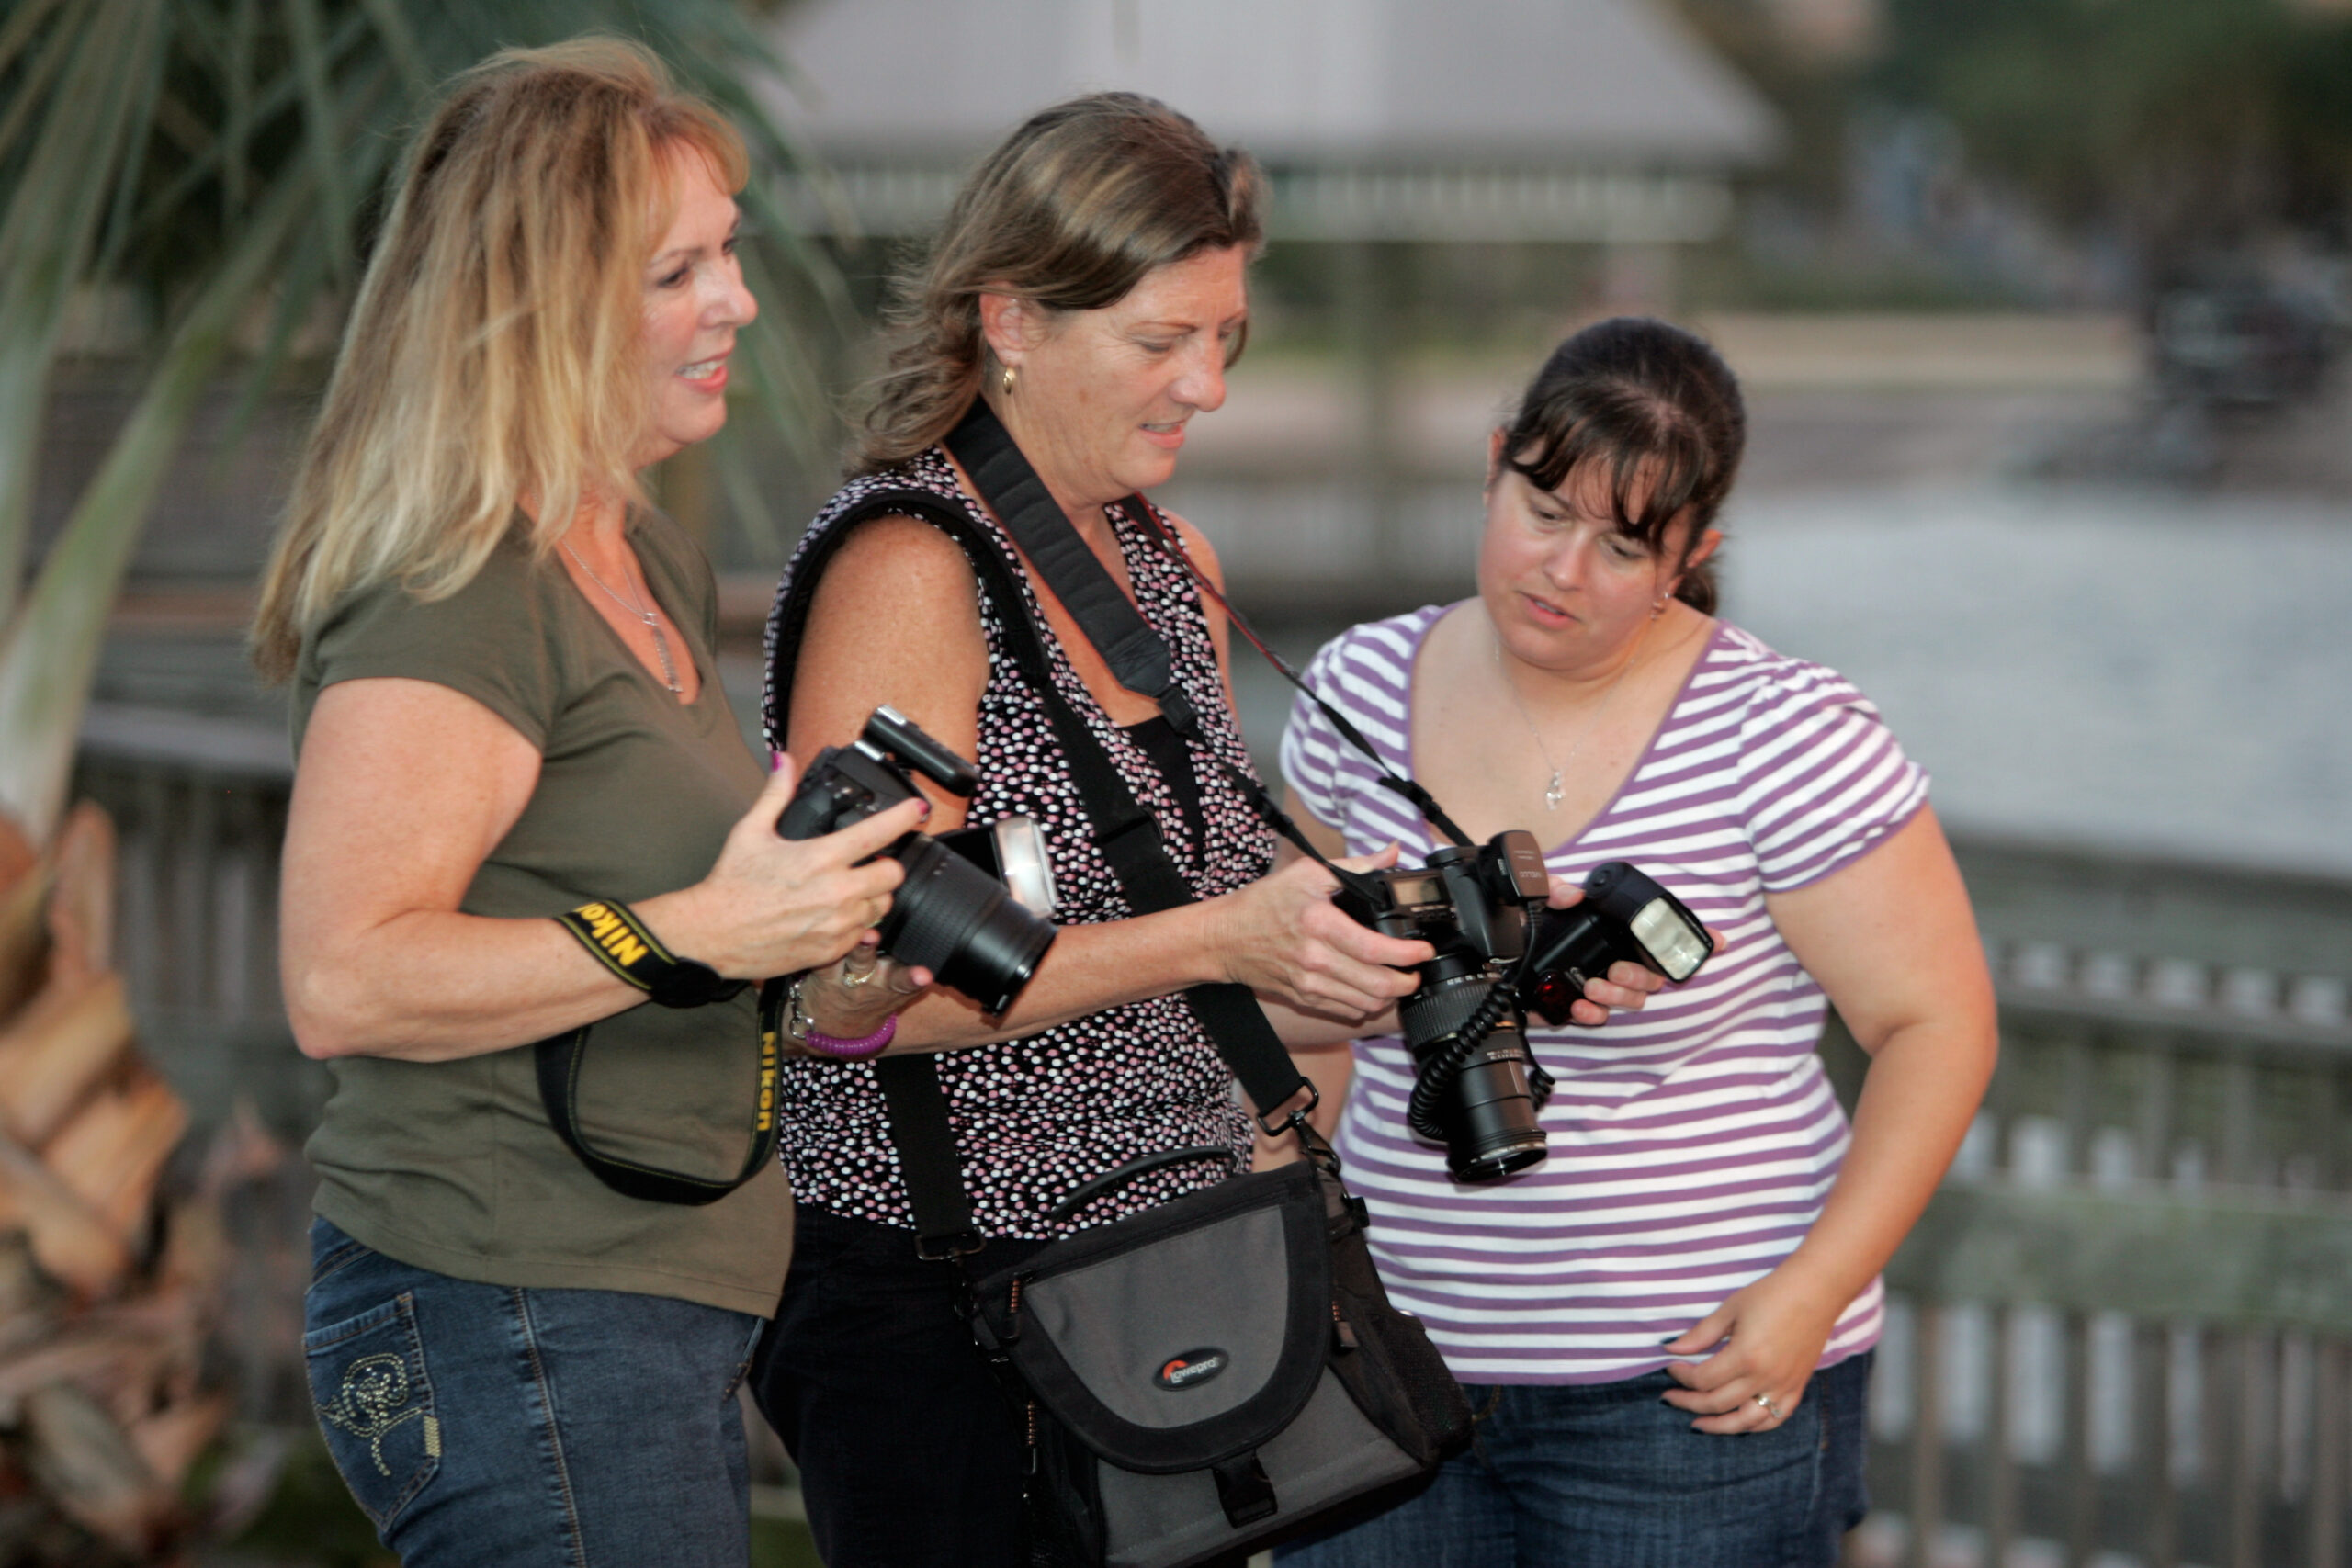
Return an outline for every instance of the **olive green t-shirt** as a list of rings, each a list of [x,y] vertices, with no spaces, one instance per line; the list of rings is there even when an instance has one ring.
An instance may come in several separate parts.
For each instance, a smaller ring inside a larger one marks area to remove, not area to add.
[[[629,533],[682,662],[692,657],[702,674],[697,700],[683,705],[649,672],[553,559],[534,563],[519,535],[511,535],[473,581],[452,597],[424,604],[396,584],[352,595],[304,642],[292,685],[296,751],[320,690],[337,682],[381,676],[429,681],[480,701],[540,750],[540,777],[522,815],[481,866],[459,908],[484,917],[547,918],[595,897],[635,901],[699,882],[764,781],[728,706],[715,667],[716,588],[707,559],[675,525],[655,513],[632,517]],[[717,1202],[695,1208],[630,1199],[604,1187],[560,1142],[543,1110],[528,1045],[451,1062],[418,1063],[360,1055],[333,1061],[334,1090],[306,1151],[321,1179],[315,1210],[364,1244],[401,1261],[463,1279],[519,1287],[608,1289],[658,1294],[766,1316],[774,1312],[788,1262],[792,1201],[777,1166]],[[750,1150],[757,1088],[755,992],[689,1010],[641,1004],[594,1026],[578,1091],[582,1133],[599,1153],[707,1178],[732,1179]]]

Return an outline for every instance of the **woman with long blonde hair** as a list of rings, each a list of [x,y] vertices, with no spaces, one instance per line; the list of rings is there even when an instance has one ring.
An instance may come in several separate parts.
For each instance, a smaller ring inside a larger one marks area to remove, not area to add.
[[[714,675],[715,581],[691,540],[644,502],[637,472],[720,428],[734,338],[756,312],[733,254],[746,152],[735,130],[632,45],[587,40],[498,55],[460,77],[417,137],[364,285],[266,580],[254,640],[258,665],[290,686],[298,765],[283,871],[283,969],[288,1016],[303,1053],[330,1062],[336,1088],[307,1151],[320,1177],[305,1345],[313,1400],[338,1469],[387,1543],[408,1562],[741,1564],[747,1553],[745,1461],[734,1388],[788,1261],[792,1198],[773,1157],[775,1053],[746,984],[806,970],[794,1024],[815,1048],[868,1033],[928,979],[880,962],[869,929],[888,907],[899,867],[872,854],[922,818],[913,801],[832,836],[792,843],[775,830],[796,778],[787,758],[763,781]]]

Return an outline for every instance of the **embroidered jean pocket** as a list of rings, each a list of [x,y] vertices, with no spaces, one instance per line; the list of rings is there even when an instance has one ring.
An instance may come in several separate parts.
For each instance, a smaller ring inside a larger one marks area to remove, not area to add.
[[[439,1470],[442,1455],[442,1434],[414,1316],[413,1296],[405,1292],[351,1319],[308,1332],[303,1340],[313,1407],[335,1465],[356,1500],[379,1531],[385,1530]]]

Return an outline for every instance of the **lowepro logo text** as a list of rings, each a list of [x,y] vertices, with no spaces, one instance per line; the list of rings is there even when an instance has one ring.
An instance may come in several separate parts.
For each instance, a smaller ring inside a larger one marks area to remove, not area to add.
[[[1152,1380],[1157,1386],[1172,1391],[1191,1387],[1210,1380],[1226,1369],[1229,1361],[1227,1353],[1218,1348],[1206,1347],[1183,1352],[1162,1364]]]

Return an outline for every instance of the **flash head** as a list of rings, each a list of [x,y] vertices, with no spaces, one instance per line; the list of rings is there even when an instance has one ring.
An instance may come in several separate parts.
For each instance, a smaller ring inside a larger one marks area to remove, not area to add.
[[[903,715],[887,705],[875,708],[861,734],[860,746],[895,756],[901,764],[923,774],[949,792],[966,798],[975,794],[979,781],[975,765],[928,734]]]

